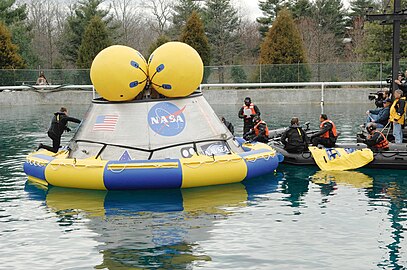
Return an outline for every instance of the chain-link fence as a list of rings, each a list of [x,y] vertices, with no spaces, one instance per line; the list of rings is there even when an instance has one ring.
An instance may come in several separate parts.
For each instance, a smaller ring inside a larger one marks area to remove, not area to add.
[[[203,83],[273,83],[296,82],[332,82],[365,81],[384,81],[391,73],[391,62],[378,62],[376,63],[332,63],[277,65],[245,65],[223,66],[209,66],[205,67]],[[41,71],[43,71],[49,83],[55,85],[63,85],[67,84],[82,85],[87,85],[91,84],[89,73],[89,69],[51,69],[35,70],[20,69],[16,70],[0,70],[0,86],[29,85],[34,85]],[[400,62],[400,68],[402,72],[407,69],[407,62]]]
[[[0,72],[0,86],[32,85],[35,85],[41,71],[43,71],[46,78],[49,84],[56,85],[72,84],[77,85],[87,85],[91,84],[89,73],[89,69],[45,69],[39,70],[17,69],[13,70],[7,69],[2,69]]]

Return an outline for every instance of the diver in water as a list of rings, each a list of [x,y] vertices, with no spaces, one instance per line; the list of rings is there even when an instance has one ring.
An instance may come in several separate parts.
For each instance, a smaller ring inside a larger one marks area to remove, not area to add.
[[[338,135],[335,124],[330,120],[328,118],[326,114],[321,114],[320,117],[320,131],[319,131],[311,136],[311,140],[313,145],[316,146],[320,144],[327,148],[334,147],[337,139]]]
[[[40,144],[37,149],[37,151],[42,148],[52,152],[57,153],[60,147],[62,133],[65,131],[70,132],[71,130],[67,125],[68,121],[72,122],[79,123],[82,121],[71,116],[70,118],[68,115],[68,111],[65,107],[61,107],[60,111],[55,113],[52,119],[50,127],[48,131],[48,136],[52,139],[53,143],[52,147],[45,145],[41,143]]]
[[[377,130],[377,124],[375,123],[368,123],[366,127],[367,132],[369,133],[368,138],[363,140],[363,144],[364,142],[370,149],[375,150],[388,150],[389,148],[389,143],[387,139],[383,133]]]

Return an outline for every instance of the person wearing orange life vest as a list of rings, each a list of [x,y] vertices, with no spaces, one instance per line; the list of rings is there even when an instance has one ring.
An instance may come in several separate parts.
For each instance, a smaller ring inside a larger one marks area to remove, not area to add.
[[[337,139],[338,135],[335,124],[330,120],[328,118],[326,114],[321,114],[320,117],[320,130],[311,136],[311,139],[312,145],[316,146],[320,144],[327,148],[334,147]]]
[[[368,138],[363,141],[370,149],[375,150],[388,150],[389,148],[389,143],[387,139],[383,133],[379,131],[376,130],[378,124],[374,123],[368,123],[366,127],[367,132],[369,133]]]
[[[402,126],[405,122],[406,108],[406,98],[402,97],[403,93],[403,91],[399,89],[394,91],[394,95],[395,101],[394,99],[393,103],[390,108],[390,114],[389,121],[393,123],[393,134],[395,138],[395,143],[402,143],[403,139],[403,135]]]
[[[254,126],[254,124],[253,117],[257,115],[258,116],[260,116],[260,111],[257,106],[252,103],[250,97],[246,97],[244,101],[244,104],[239,111],[238,116],[239,118],[243,119],[244,125],[243,130],[243,134],[245,134],[249,132]]]
[[[253,129],[252,129],[247,133],[246,133],[244,137],[245,139],[249,139],[249,141],[255,141],[264,143],[268,143],[269,137],[269,130],[267,126],[266,122],[262,121],[260,117],[261,116],[255,116],[253,117],[254,125]]]

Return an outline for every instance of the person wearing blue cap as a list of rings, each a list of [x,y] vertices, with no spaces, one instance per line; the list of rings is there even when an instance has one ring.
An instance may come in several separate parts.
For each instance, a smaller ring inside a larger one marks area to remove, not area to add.
[[[392,103],[392,99],[388,98],[383,102],[383,107],[372,110],[368,110],[366,113],[367,115],[366,124],[370,122],[376,123],[376,127],[378,128],[382,128],[387,125],[388,121],[389,121],[390,111],[390,107]]]

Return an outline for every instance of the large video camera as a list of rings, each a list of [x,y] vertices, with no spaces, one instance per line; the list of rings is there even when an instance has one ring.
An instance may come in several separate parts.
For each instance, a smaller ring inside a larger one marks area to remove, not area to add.
[[[372,101],[374,100],[375,102],[376,107],[383,107],[383,104],[384,100],[388,97],[385,97],[384,92],[383,90],[380,90],[375,93],[369,93],[368,98],[368,99]]]

